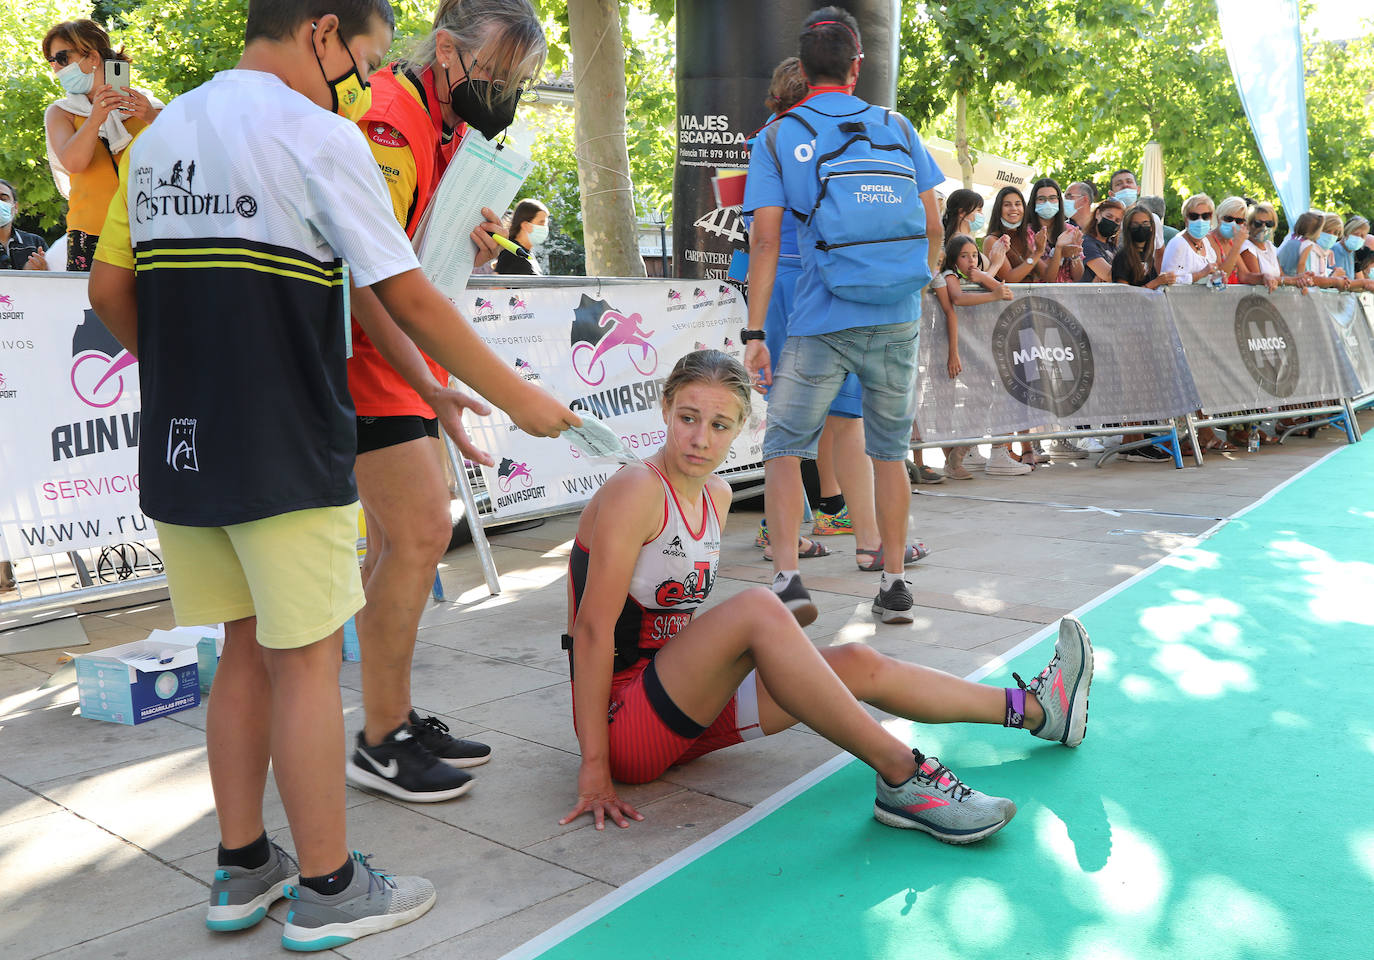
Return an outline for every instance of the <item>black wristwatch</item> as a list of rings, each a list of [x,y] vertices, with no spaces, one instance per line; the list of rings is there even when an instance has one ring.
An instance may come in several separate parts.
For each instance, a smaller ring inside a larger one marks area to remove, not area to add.
[[[740,332],[740,342],[746,344],[752,340],[765,340],[765,332],[762,330],[751,330],[747,328],[742,328]]]

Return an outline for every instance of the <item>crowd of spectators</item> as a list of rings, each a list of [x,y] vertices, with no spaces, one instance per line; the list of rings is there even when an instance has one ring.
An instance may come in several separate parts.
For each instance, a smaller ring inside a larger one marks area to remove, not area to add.
[[[984,214],[982,196],[971,190],[955,190],[945,202],[946,240],[963,237],[975,244],[978,269],[1003,283],[1116,283],[1150,287],[1190,283],[1317,287],[1341,290],[1374,290],[1370,272],[1374,251],[1368,218],[1310,209],[1298,217],[1281,245],[1272,242],[1279,223],[1273,203],[1242,196],[1228,196],[1218,203],[1202,192],[1185,199],[1178,227],[1163,222],[1163,198],[1139,195],[1135,174],[1123,168],[1112,175],[1109,195],[1098,199],[1096,187],[1084,180],[1062,188],[1049,176],[1036,181],[1027,197],[1015,186],[1005,186],[995,195],[990,216]],[[950,261],[941,270],[957,269]]]

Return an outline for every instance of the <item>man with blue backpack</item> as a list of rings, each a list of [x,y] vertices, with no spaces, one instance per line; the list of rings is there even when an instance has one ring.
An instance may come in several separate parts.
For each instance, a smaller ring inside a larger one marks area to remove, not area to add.
[[[911,623],[912,596],[903,576],[910,493],[905,466],[912,419],[921,292],[931,279],[943,235],[933,190],[944,178],[906,118],[852,96],[863,56],[856,20],[845,11],[828,6],[813,13],[803,24],[799,54],[811,95],[766,128],[751,156],[743,210],[752,215],[748,326],[740,335],[746,346],[745,364],[758,383],[771,385],[764,449],[767,512],[772,530],[774,591],[804,627],[814,621],[818,612],[800,578],[796,552],[804,502],[799,460],[814,457],[826,412],[849,371],[858,375],[862,389],[867,454],[874,460],[877,516],[882,542],[883,571],[872,611],[885,623]],[[773,373],[762,334],[777,267],[780,226],[785,216],[796,217],[802,265],[785,345]]]

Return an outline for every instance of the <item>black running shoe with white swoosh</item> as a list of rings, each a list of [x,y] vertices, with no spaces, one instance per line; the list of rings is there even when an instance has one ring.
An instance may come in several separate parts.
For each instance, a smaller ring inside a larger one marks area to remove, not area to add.
[[[464,768],[484,764],[491,759],[491,747],[480,742],[453,737],[449,732],[449,727],[437,718],[432,716],[423,718],[413,709],[409,715],[410,731],[437,759],[453,767]]]
[[[362,731],[358,732],[356,748],[346,768],[348,782],[410,802],[437,802],[461,796],[472,787],[472,777],[465,772],[441,761],[422,744],[407,722],[392,731],[377,746],[366,746]]]

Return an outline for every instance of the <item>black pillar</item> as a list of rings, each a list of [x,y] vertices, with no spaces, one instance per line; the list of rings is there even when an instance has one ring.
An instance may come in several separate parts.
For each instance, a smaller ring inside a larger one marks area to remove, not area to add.
[[[801,24],[812,11],[828,4],[814,0],[768,0],[761,2],[734,0],[678,0],[676,9],[677,97],[678,144],[674,183],[674,265],[678,276],[691,278],[724,277],[735,242],[743,236],[737,208],[717,209],[710,182],[717,169],[748,166],[747,141],[768,117],[763,104],[774,67],[783,59],[797,54]],[[851,0],[831,4],[846,9],[858,20],[865,57],[855,95],[874,103],[890,106],[895,102],[897,49],[900,26],[900,0]]]

